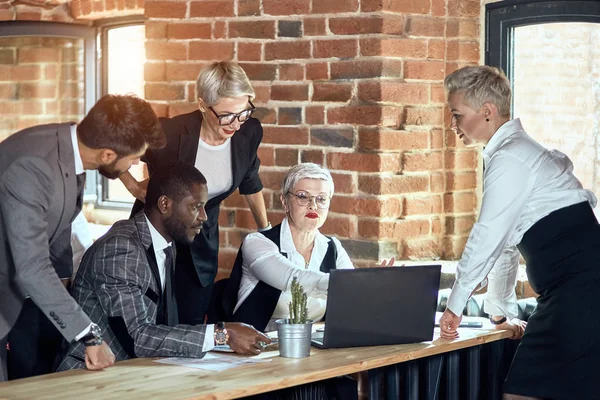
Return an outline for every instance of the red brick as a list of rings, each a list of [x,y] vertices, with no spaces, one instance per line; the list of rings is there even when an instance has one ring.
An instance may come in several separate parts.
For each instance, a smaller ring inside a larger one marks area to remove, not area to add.
[[[427,59],[434,59],[443,60],[445,59],[446,45],[446,41],[442,40],[430,39],[428,44],[427,55]]]
[[[213,1],[209,0],[190,1],[190,18],[201,18],[224,17],[234,17],[234,0],[229,0],[221,1],[217,0]]]
[[[359,127],[359,144],[358,148],[362,150],[417,150],[429,148],[429,133],[421,131],[410,132],[410,131],[391,130],[369,127]]]
[[[283,148],[279,148],[275,150],[275,164],[278,166],[293,166],[299,163],[299,153],[297,149]]]
[[[397,78],[402,76],[402,61],[393,59],[385,60],[376,59],[374,60],[360,60],[350,61],[330,62],[330,71],[331,79],[358,79],[380,77],[392,77]]]
[[[358,234],[362,237],[368,239],[376,239],[389,238],[393,236],[394,226],[394,222],[390,221],[382,221],[378,219],[371,218],[367,219],[361,217],[358,221]]]
[[[221,39],[226,38],[227,34],[227,25],[225,21],[215,21],[213,25],[213,39]]]
[[[12,81],[22,81],[39,80],[41,77],[41,65],[20,65],[12,69]]]
[[[240,61],[260,61],[262,54],[262,43],[253,43],[237,42],[237,59]]]
[[[150,100],[183,100],[185,92],[184,91],[184,85],[180,84],[160,83],[145,83],[145,99]]]
[[[16,21],[17,20],[38,21],[42,20],[42,16],[41,12],[37,11],[22,11],[21,9],[17,9]]]
[[[407,34],[413,36],[439,37],[443,38],[446,24],[444,18],[412,15],[408,17],[405,30]]]
[[[321,83],[315,82],[313,85],[313,92],[312,101],[345,102],[349,101],[351,99],[353,86],[352,84],[325,83]]]
[[[426,0],[404,0],[400,1],[396,0],[361,0],[360,3],[362,12],[382,11],[387,11],[399,13],[427,14],[430,12],[431,6],[430,1]]]
[[[308,145],[309,140],[309,130],[305,127],[286,127],[264,126],[263,128],[264,134],[262,143],[291,144]]]
[[[166,76],[165,71],[165,62],[155,63],[150,63],[146,62],[144,66],[144,80],[147,82],[164,81]]]
[[[229,21],[229,38],[248,38],[271,39],[275,38],[275,21],[251,21]]]
[[[3,115],[5,118],[12,114],[14,116],[18,116],[23,113],[22,111],[23,107],[22,102],[4,101],[0,101],[0,115]],[[34,102],[40,105],[42,104],[39,102]],[[33,101],[28,102],[33,104]],[[31,112],[27,114],[32,114]]]
[[[444,63],[440,61],[425,61],[407,60],[404,65],[404,78],[407,79],[434,80],[443,80],[445,76],[444,73]]]
[[[278,41],[276,42],[270,42],[265,44],[265,60],[277,60],[300,59],[306,59],[310,58],[310,41]]]
[[[423,215],[434,214],[438,214],[442,213],[442,197],[439,195],[432,195],[434,196],[417,197],[409,196],[405,197],[403,205],[403,215],[406,216]]]
[[[95,12],[100,12],[104,11],[104,5],[102,1],[93,1],[92,4],[92,11]]]
[[[389,197],[385,199],[380,199],[372,197],[352,196],[346,196],[334,195],[334,197],[331,204],[330,211],[338,213],[343,213],[360,216],[374,216],[388,218],[396,218],[400,217],[402,205],[399,198],[395,197]]]
[[[197,78],[201,68],[202,68],[203,64],[199,63],[190,63],[170,62],[166,64],[166,81],[195,81]]]
[[[18,95],[20,99],[32,99],[39,98],[52,99],[56,97],[57,93],[57,88],[55,84],[24,83],[19,83],[19,93]]]
[[[198,97],[196,93],[196,84],[191,82],[189,82],[184,85],[186,85],[187,101],[196,104],[197,102]]]
[[[430,94],[431,92],[430,101],[432,103],[441,103],[445,104],[446,102],[446,97],[445,90],[443,84],[431,84],[430,87],[431,89]]]
[[[479,59],[479,41],[447,41],[446,60],[449,61],[460,61],[477,62]]]
[[[301,154],[301,162],[310,162],[314,163],[318,165],[324,165],[324,155],[323,151],[319,150],[303,150]]]
[[[18,50],[18,55],[17,60],[19,64],[28,63],[53,62],[59,62],[59,50],[56,48],[22,48]]]
[[[447,12],[447,5],[445,1],[432,1],[432,5],[431,14],[434,16],[442,16],[442,17],[446,16]]]
[[[31,101],[20,101],[20,103],[22,107],[22,114],[27,115],[38,115],[43,113],[44,105],[43,101],[37,101],[33,100]]]
[[[304,79],[304,66],[301,64],[281,64],[279,68],[279,79],[282,80],[300,80],[300,81]]]
[[[257,16],[261,14],[260,10],[261,0],[238,0],[238,16]]]
[[[261,162],[261,167],[269,166],[273,166],[275,161],[274,154],[274,150],[273,148],[269,146],[262,145],[258,147],[258,156]]]
[[[478,160],[478,153],[472,150],[468,150],[466,151],[447,151],[445,158],[445,165],[446,169],[450,169],[459,170],[463,169],[470,170],[474,170],[477,168]]]
[[[443,168],[443,158],[442,153],[438,152],[416,153],[412,153],[408,152],[403,154],[402,167],[402,171],[425,171],[438,170]]]
[[[310,6],[311,0],[263,0],[263,10],[264,14],[271,15],[282,15],[286,16],[289,15],[308,14],[310,10]]]
[[[190,42],[189,55],[189,59],[194,60],[231,60],[233,57],[235,44],[232,42],[213,42],[209,41],[203,42],[194,42]]]
[[[356,192],[356,185],[354,181],[353,173],[349,173],[331,172],[332,177],[335,185],[335,193],[341,193],[350,194]]]
[[[59,81],[58,94],[58,98],[62,99],[66,99],[83,98],[83,91],[80,87],[77,82],[71,82]]]
[[[307,124],[313,125],[324,124],[324,106],[307,106],[305,110],[305,119]]]
[[[424,125],[441,125],[443,118],[443,108],[438,106],[432,107],[406,107],[405,110],[404,121],[405,125],[415,125],[419,126]]]
[[[394,231],[393,236],[403,238],[412,237],[425,236],[430,234],[430,230],[431,224],[428,220],[424,219],[404,219],[396,221],[394,227]]]
[[[446,34],[447,38],[460,37],[471,39],[475,39],[479,38],[480,30],[479,32],[480,27],[479,20],[477,19],[449,18],[447,21]]]
[[[270,189],[277,191],[281,191],[281,185],[283,180],[287,174],[287,170],[280,170],[262,169],[261,167],[259,174],[264,187]]]
[[[255,97],[254,99],[256,103],[266,103],[270,98],[270,85],[266,86],[256,84],[258,83],[253,83],[253,87],[255,92]]]
[[[324,225],[320,228],[320,232],[327,235],[335,235],[339,237],[343,237],[350,238],[355,237],[357,229],[356,228],[356,219],[350,216],[345,215],[339,216],[330,214],[327,219]]]
[[[359,190],[366,193],[384,195],[424,192],[428,191],[429,187],[429,180],[427,175],[398,175],[390,177],[384,176],[378,176],[364,175],[359,177]]]
[[[326,18],[305,18],[303,22],[304,30],[304,36],[321,36],[327,34],[326,29]]]
[[[250,80],[254,80],[271,81],[275,80],[277,72],[277,65],[273,64],[257,63],[240,63],[240,65],[244,70]]]
[[[331,169],[338,170],[365,172],[397,172],[399,169],[399,154],[385,154],[363,153],[329,153],[327,156],[327,164]]]
[[[338,18],[329,18],[329,27],[332,33],[339,35],[345,35],[368,34],[375,33],[398,34],[402,34],[404,29],[404,16],[384,15],[373,15],[371,16],[348,17]]]
[[[473,212],[477,205],[477,200],[474,192],[458,192],[456,193],[448,193],[444,194],[444,213],[458,213]]]
[[[471,230],[475,222],[475,217],[471,215],[469,216],[446,216],[445,221],[445,226],[446,234],[468,234]]]
[[[408,240],[404,243],[403,254],[403,258],[411,260],[428,259],[432,259],[439,258],[441,251],[441,247],[439,241],[436,239],[414,239],[412,240]]]
[[[167,22],[164,21],[148,20],[145,23],[145,33],[146,39],[162,39],[166,38],[167,26]],[[152,4],[151,2],[147,4]]]
[[[145,47],[146,49],[146,58],[149,60],[157,60],[161,61],[170,60],[187,60],[187,48],[186,44],[182,43],[168,43],[151,40],[152,41],[146,41]]]
[[[184,23],[169,23],[167,27],[167,37],[170,39],[210,39],[212,34],[212,27],[210,23],[193,23],[188,22]]]
[[[413,39],[395,38],[389,39],[369,38],[360,40],[360,52],[362,56],[378,56],[399,57],[424,58],[427,54],[427,42],[422,39]]]
[[[46,65],[44,68],[44,79],[56,79],[57,77],[57,68],[56,64],[49,64],[51,65]]]
[[[12,9],[2,10],[0,10],[0,20],[3,21],[11,21],[15,19],[15,10],[13,7]]]
[[[300,85],[273,85],[271,89],[271,100],[294,101],[304,101],[308,100],[308,84],[302,84]]]
[[[233,250],[220,250],[218,258],[219,262],[218,279],[228,278],[230,273],[231,268],[234,264],[235,259],[237,255],[237,249]]]
[[[448,0],[448,15],[452,17],[475,18],[479,18],[480,16],[481,4],[479,0]]]
[[[380,101],[389,102],[409,104],[427,104],[429,101],[429,85],[416,83],[409,83],[389,81],[378,82],[370,81],[365,82],[359,82],[358,87],[358,98],[363,101],[370,102],[376,102]]]
[[[352,58],[357,56],[358,46],[357,40],[353,39],[344,39],[340,40],[317,40],[313,41],[313,58],[330,58],[334,57],[341,58]]]
[[[187,6],[187,2],[181,1],[145,1],[144,12],[145,17],[150,18],[183,18],[186,16]]]
[[[446,172],[446,191],[465,190],[469,190],[477,188],[477,174],[474,172]]]
[[[198,106],[195,102],[191,103],[192,102],[177,103],[171,102],[169,108],[169,117],[173,117],[179,115],[189,113],[193,111],[196,111]]]
[[[316,14],[330,14],[350,12],[354,12],[358,11],[358,0],[341,0],[331,1],[313,0],[311,13]]]
[[[168,117],[168,106],[169,105],[150,102],[150,104],[153,110],[158,117]]]
[[[430,148],[433,149],[443,149],[444,147],[444,141],[443,130],[441,129],[432,129],[430,132],[431,136],[430,137]]]
[[[468,238],[466,237],[446,237],[443,242],[443,259],[451,260],[453,259],[455,260],[460,259],[466,243]]]
[[[331,108],[327,109],[327,122],[331,124],[341,124],[371,125],[394,126],[398,126],[400,117],[402,113],[401,107],[372,105],[365,105],[361,106],[351,106]]]
[[[327,63],[311,63],[306,65],[306,79],[314,81],[317,80],[325,80],[329,78],[328,66]]]
[[[261,107],[257,107],[257,109],[254,115],[254,117],[260,120],[262,124],[276,124],[277,122],[277,117],[276,108]]]

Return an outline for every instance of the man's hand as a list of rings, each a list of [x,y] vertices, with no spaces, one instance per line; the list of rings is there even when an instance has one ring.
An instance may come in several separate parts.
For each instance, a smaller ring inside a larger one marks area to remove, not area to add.
[[[514,334],[509,338],[515,340],[519,339],[523,336],[525,329],[528,323],[517,318],[513,318],[513,319],[505,321],[504,323],[498,325],[494,325],[494,328],[498,330],[506,330]]]
[[[462,319],[462,315],[458,316],[448,309],[446,309],[443,314],[441,318],[439,323],[441,332],[441,337],[445,339],[455,339],[459,337],[457,329]]]
[[[237,323],[231,322],[225,324],[229,337],[228,343],[232,350],[241,355],[254,355],[259,354],[264,346],[271,343],[271,339],[266,335],[256,330],[253,326],[243,323]]]
[[[379,267],[393,267],[395,262],[395,257],[392,257],[389,261],[384,259],[382,261]]]
[[[85,360],[87,369],[92,370],[100,370],[113,365],[115,361],[115,357],[112,351],[108,345],[104,342],[97,346],[87,346],[85,353]]]

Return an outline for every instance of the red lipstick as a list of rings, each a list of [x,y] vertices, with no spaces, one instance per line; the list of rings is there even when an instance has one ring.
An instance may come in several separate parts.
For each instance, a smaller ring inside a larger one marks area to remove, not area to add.
[[[316,219],[320,216],[316,213],[314,212],[310,212],[305,215],[308,218],[312,219]]]

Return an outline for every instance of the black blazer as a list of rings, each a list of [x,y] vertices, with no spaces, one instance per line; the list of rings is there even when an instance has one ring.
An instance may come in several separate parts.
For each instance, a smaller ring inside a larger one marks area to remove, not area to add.
[[[208,201],[205,207],[208,218],[203,227],[201,234],[197,235],[194,241],[190,246],[177,243],[177,267],[184,264],[193,263],[201,283],[204,287],[214,282],[218,267],[218,256],[219,242],[218,219],[221,202],[237,189],[244,195],[258,193],[263,187],[258,172],[260,164],[260,160],[257,155],[257,150],[263,136],[263,131],[260,122],[254,118],[249,118],[231,138],[231,153],[233,180],[233,185],[224,193]],[[200,132],[202,121],[202,114],[198,110],[171,118],[159,118],[168,142],[164,148],[157,150],[149,149],[141,160],[147,163],[150,174],[159,169],[169,162],[182,161],[194,165],[199,142]],[[140,201],[136,201],[131,214],[137,213],[143,206]]]

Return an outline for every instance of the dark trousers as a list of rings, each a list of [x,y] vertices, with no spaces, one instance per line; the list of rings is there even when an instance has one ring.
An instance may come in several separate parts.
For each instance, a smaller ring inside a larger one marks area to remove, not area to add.
[[[196,325],[205,323],[205,317],[207,313],[212,294],[214,283],[209,284],[205,288],[200,282],[198,276],[193,264],[178,264],[175,273],[175,290],[180,324]]]
[[[46,316],[35,304],[31,299],[26,299],[21,312],[16,322],[8,336],[9,347],[7,367],[9,380],[30,377],[50,373],[54,370],[63,341],[63,337]]]

